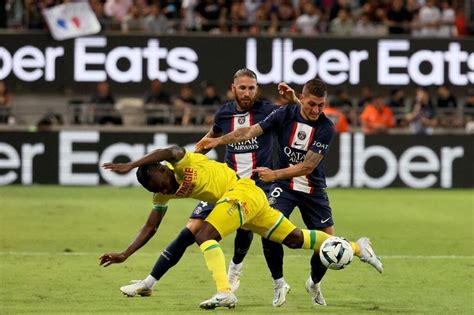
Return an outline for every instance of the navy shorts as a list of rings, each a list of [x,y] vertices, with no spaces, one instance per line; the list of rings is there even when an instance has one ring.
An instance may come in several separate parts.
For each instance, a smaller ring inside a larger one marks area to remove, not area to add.
[[[276,183],[272,186],[269,194],[267,194],[268,199],[271,206],[283,213],[288,219],[296,206],[299,208],[301,213],[302,218],[307,228],[312,229],[318,229],[333,226],[334,222],[332,216],[332,212],[327,194],[323,189],[311,194],[295,191],[288,188],[287,186]]]
[[[192,213],[190,216],[190,219],[200,219],[205,220],[214,208],[215,204],[209,203],[202,201],[197,204]],[[266,194],[268,194],[272,186],[271,184],[260,181],[256,181],[257,186],[258,186],[263,189]]]

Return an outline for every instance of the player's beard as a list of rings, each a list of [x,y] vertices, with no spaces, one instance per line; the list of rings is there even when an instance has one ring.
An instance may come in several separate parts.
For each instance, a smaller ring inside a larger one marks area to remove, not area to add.
[[[255,100],[255,98],[248,97],[240,98],[236,95],[235,96],[236,101],[238,105],[238,106],[241,110],[248,111],[252,108]]]

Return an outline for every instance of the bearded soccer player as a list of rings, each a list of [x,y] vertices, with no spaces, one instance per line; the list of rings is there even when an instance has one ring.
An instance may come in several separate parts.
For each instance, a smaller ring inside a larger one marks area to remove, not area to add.
[[[239,142],[271,132],[276,131],[280,148],[279,157],[279,169],[273,170],[265,167],[256,169],[260,179],[267,182],[276,181],[269,195],[269,200],[272,207],[279,210],[288,218],[296,206],[299,208],[304,222],[308,228],[322,231],[328,234],[334,234],[334,224],[332,212],[327,194],[323,160],[329,149],[330,144],[335,134],[334,124],[323,113],[326,104],[327,94],[326,84],[322,80],[315,79],[307,82],[299,99],[295,98],[292,102],[299,105],[288,105],[275,111],[263,121],[250,127],[243,128],[218,138],[210,139],[203,139],[196,145],[197,149],[209,149],[221,144],[226,144]],[[311,273],[306,282],[306,288],[314,305],[327,305],[321,290],[320,282],[328,269],[321,262],[319,255],[315,252],[311,259]],[[264,240],[266,260],[275,281],[280,281],[282,286],[288,286],[283,279],[283,247],[277,243]],[[295,95],[293,90],[283,82],[279,86],[280,93],[290,93]],[[377,269],[382,273],[382,265]]]
[[[252,70],[244,68],[237,71],[233,77],[232,90],[235,100],[224,103],[214,116],[214,125],[205,137],[218,137],[243,127],[247,127],[260,122],[278,107],[266,101],[256,99],[258,86],[256,74]],[[126,296],[131,297],[139,295],[144,296],[151,295],[157,282],[169,269],[178,263],[187,248],[195,242],[195,236],[206,218],[212,210],[215,205],[202,200],[194,209],[186,226],[160,255],[151,272],[145,279],[119,288]],[[248,178],[253,177],[259,187],[268,193],[270,186],[267,182],[259,180],[255,171],[257,167],[272,167],[272,158],[273,138],[272,134],[264,134],[239,144],[226,146],[225,161],[241,178]],[[235,292],[239,286],[244,258],[252,242],[253,234],[250,230],[238,229],[236,235],[234,243],[234,255],[229,264],[228,275],[232,291]],[[277,298],[272,302],[276,306],[281,306],[285,301],[286,292],[282,293],[278,291],[273,295]],[[286,94],[288,100],[292,99],[292,94]]]
[[[166,212],[168,200],[182,198],[192,198],[215,204],[214,208],[204,222],[196,237],[196,241],[202,251],[208,268],[211,272],[217,288],[217,294],[199,304],[202,309],[213,309],[217,307],[233,308],[238,303],[228,281],[224,255],[218,241],[240,228],[248,229],[272,241],[284,244],[291,248],[302,248],[318,251],[323,241],[332,236],[321,231],[298,229],[280,212],[270,207],[265,194],[251,179],[245,178],[239,179],[236,173],[225,164],[210,160],[202,154],[187,152],[179,146],[156,150],[135,161],[127,163],[105,163],[103,167],[117,173],[126,173],[138,166],[137,178],[144,188],[153,193],[153,209],[140,232],[126,250],[120,253],[106,253],[99,257],[100,265],[106,266],[124,261],[147,242],[156,232]],[[354,254],[378,270],[382,267],[366,237],[364,237],[351,244]],[[160,164],[163,160],[172,164],[173,168]]]

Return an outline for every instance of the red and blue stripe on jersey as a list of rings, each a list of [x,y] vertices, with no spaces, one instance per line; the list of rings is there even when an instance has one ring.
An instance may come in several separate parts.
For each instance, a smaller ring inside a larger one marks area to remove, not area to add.
[[[331,142],[335,134],[334,124],[322,112],[317,121],[309,121],[304,119],[300,113],[300,107],[295,105],[287,105],[275,111],[259,124],[266,134],[273,130],[276,132],[280,146],[278,169],[285,168],[303,162],[307,152],[310,150],[323,155],[327,153]],[[322,189],[326,187],[326,183],[324,171],[324,159],[315,169],[312,173],[306,176],[301,176],[281,181],[286,184],[290,189],[307,193],[313,193],[317,190]]]
[[[251,177],[254,169],[261,166],[273,168],[273,157],[272,153],[273,145],[273,135],[269,133],[249,140],[234,144],[230,144],[226,146],[225,161],[231,168],[235,170],[240,177]],[[218,111],[215,116],[215,122],[213,128],[213,132],[219,134],[219,133],[226,134],[243,127],[248,127],[263,120],[273,111],[278,107],[266,101],[256,100],[251,110],[247,112],[241,112],[237,110],[237,106],[235,101],[225,103]]]

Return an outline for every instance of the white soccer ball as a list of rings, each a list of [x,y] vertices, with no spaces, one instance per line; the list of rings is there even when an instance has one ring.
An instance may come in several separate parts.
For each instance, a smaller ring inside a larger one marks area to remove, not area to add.
[[[351,244],[345,238],[333,236],[325,240],[322,244],[319,252],[320,258],[324,266],[330,269],[337,270],[342,269],[349,265],[353,258],[353,252]]]

